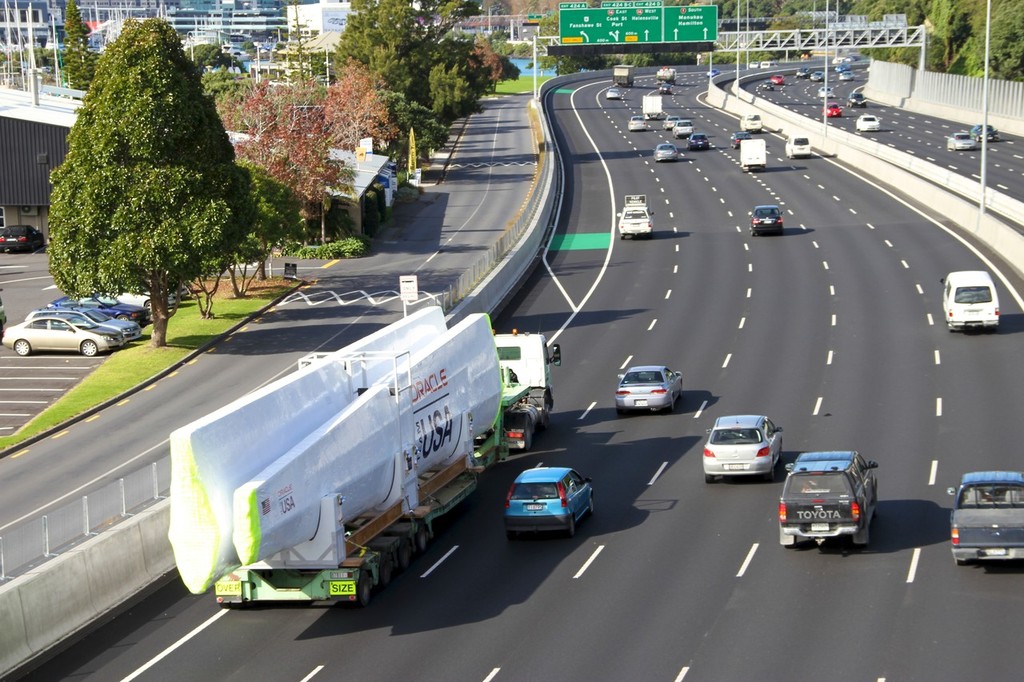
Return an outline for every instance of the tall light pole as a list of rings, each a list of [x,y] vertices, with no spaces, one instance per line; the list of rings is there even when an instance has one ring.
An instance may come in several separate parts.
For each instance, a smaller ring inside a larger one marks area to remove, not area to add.
[[[986,211],[987,173],[987,155],[988,121],[990,40],[991,8],[991,0],[986,1],[986,18],[985,51],[983,81],[983,110],[981,136],[981,168],[980,177],[981,195],[979,205],[979,224]]]
[[[823,137],[827,137],[827,112],[829,64],[828,52],[829,40],[829,9],[828,0],[826,0],[825,11],[824,57],[823,80],[823,84],[822,111]]]

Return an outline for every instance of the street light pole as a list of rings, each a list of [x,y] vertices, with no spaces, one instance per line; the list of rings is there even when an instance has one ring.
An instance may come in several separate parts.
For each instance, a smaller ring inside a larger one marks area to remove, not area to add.
[[[986,7],[985,57],[984,62],[983,85],[983,110],[981,136],[981,160],[980,179],[981,193],[979,205],[979,224],[986,211],[987,175],[987,154],[988,120],[989,80],[990,38],[991,10],[991,0],[987,0]]]

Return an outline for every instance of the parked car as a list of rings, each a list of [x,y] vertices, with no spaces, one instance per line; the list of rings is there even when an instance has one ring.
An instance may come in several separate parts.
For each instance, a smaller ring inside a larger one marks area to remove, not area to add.
[[[123,336],[111,330],[100,330],[97,324],[93,328],[79,327],[57,316],[41,316],[7,328],[3,337],[3,345],[15,351],[18,355],[27,356],[37,351],[73,351],[85,356],[94,356],[99,353],[113,350],[124,344]]]
[[[622,93],[620,89],[615,87],[611,87],[606,90],[605,96],[606,100],[622,100]]]
[[[751,216],[750,230],[751,236],[757,236],[769,232],[773,232],[777,234],[783,234],[784,230],[784,218],[781,209],[776,205],[759,205],[754,207]]]
[[[628,126],[628,130],[631,132],[640,132],[648,130],[648,125],[643,116],[632,116],[629,121]]]
[[[109,296],[120,302],[128,304],[142,307],[148,310],[151,310],[151,298],[148,290],[141,293],[122,293],[115,296]],[[178,295],[173,291],[169,291],[168,296],[168,307],[172,308],[176,306],[178,301]]]
[[[33,252],[43,248],[45,244],[43,233],[35,227],[27,225],[11,225],[0,229],[0,250],[7,252]]]
[[[674,138],[687,138],[693,131],[693,124],[691,120],[685,119],[681,119],[676,122],[672,129],[672,134]]]
[[[706,150],[710,149],[710,142],[708,137],[705,133],[693,132],[688,139],[687,146],[688,150]]]
[[[671,370],[667,366],[645,365],[630,367],[625,373],[620,375],[615,394],[616,413],[621,414],[628,410],[642,410],[657,411],[661,410],[674,411],[675,404],[682,394],[682,376],[680,372]]]
[[[961,131],[954,133],[947,138],[946,143],[946,149],[949,151],[956,151],[975,150],[977,145],[970,133]]]
[[[836,102],[829,102],[825,108],[825,117],[830,118],[842,117],[842,109],[840,105]]]
[[[591,480],[573,469],[564,467],[535,467],[524,471],[516,477],[507,494],[504,513],[504,522],[507,539],[515,539],[521,532],[564,531],[570,538],[575,535],[577,524],[585,515],[594,513],[593,490]]]
[[[779,74],[775,74],[770,77],[770,82],[775,85],[780,85],[778,86],[784,85],[785,80],[783,75]]]
[[[118,320],[105,315],[97,310],[85,309],[81,310],[69,308],[42,308],[31,311],[26,317],[25,322],[39,317],[55,316],[67,320],[73,324],[87,328],[99,327],[100,330],[110,331],[119,335],[125,343],[138,339],[141,335],[141,328],[137,323],[128,321]]]
[[[732,133],[730,136],[730,146],[734,149],[740,148],[740,145],[743,140],[748,140],[752,139],[751,133],[746,131],[738,131]]]
[[[878,505],[877,481],[873,470],[878,467],[877,462],[863,459],[857,451],[837,451],[833,452],[809,452],[800,454],[794,463],[787,465],[788,474],[778,506],[779,532],[780,545],[792,548],[799,540],[812,539],[820,545],[828,538],[849,536],[855,546],[866,546],[869,541],[869,529]]]
[[[990,142],[999,141],[1000,137],[998,131],[993,126],[988,125],[986,129],[987,133],[987,141]],[[971,137],[977,142],[981,142],[982,138],[982,132],[983,126],[980,124],[972,127],[970,131]]]
[[[674,144],[668,143],[662,143],[657,145],[654,151],[654,158],[655,162],[668,161],[677,161],[680,157],[679,150]]]
[[[867,114],[861,114],[857,120],[855,126],[857,132],[876,132],[880,131],[880,119],[873,115]]]
[[[782,429],[766,416],[760,415],[721,416],[708,431],[708,438],[703,451],[703,470],[706,483],[712,483],[717,477],[738,476],[760,476],[769,481],[774,481],[776,468],[781,458],[782,444]]]
[[[100,295],[77,297],[63,296],[51,302],[47,307],[82,308],[96,309],[117,319],[133,321],[144,327],[149,321],[149,313],[143,307],[122,303],[111,297]]]
[[[847,107],[858,107],[865,108],[868,102],[862,92],[852,92],[847,99]]]

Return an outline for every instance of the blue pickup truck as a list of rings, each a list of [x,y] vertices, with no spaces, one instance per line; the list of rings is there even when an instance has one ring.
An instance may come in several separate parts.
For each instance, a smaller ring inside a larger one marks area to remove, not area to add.
[[[951,548],[956,563],[962,565],[974,561],[1024,559],[1024,473],[1007,471],[983,471],[964,474],[958,488],[950,488],[946,491],[955,497],[951,518]]]

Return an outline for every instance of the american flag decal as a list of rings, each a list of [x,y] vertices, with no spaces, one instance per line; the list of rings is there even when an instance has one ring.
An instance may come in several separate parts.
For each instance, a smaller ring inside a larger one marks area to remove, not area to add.
[[[261,501],[261,515],[268,515],[271,511],[271,502],[269,498],[266,498]]]

